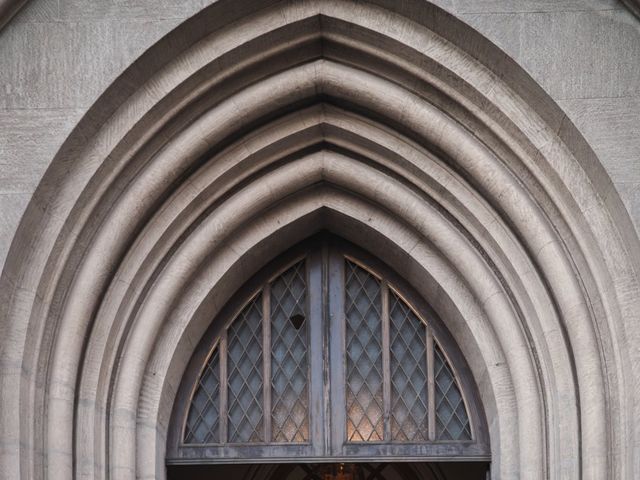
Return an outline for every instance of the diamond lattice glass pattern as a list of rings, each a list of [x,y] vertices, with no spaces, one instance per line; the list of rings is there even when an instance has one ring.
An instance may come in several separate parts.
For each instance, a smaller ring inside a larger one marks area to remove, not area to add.
[[[425,326],[403,300],[394,293],[390,291],[390,350],[391,398],[391,436],[393,441],[408,442],[420,442],[428,440],[427,420],[428,416],[427,407],[427,376],[426,353],[426,335]]]
[[[308,362],[307,358],[308,340],[306,313],[306,273],[305,262],[301,261],[286,271],[271,284],[271,347],[272,427],[272,440],[276,442],[306,442],[309,438],[308,402]],[[291,320],[294,315],[304,319],[297,323]]]
[[[434,358],[435,388],[436,416],[436,434],[437,440],[452,440],[456,441],[465,440],[470,440],[471,436],[469,420],[462,396],[450,366],[449,365],[439,347],[436,344]]]
[[[381,288],[380,283],[373,275],[351,262],[346,261],[345,276],[346,293],[345,298],[346,332],[346,395],[347,419],[347,440],[353,442],[383,441],[383,385],[382,362]]]
[[[219,374],[220,370],[218,350],[216,349],[211,356],[204,369],[199,379],[197,388],[193,396],[187,420],[184,441],[188,444],[210,444],[219,442],[219,403],[220,387]]]
[[[262,334],[262,295],[259,295],[247,305],[228,329],[228,438],[231,443],[260,442],[264,440],[263,423],[263,391]]]

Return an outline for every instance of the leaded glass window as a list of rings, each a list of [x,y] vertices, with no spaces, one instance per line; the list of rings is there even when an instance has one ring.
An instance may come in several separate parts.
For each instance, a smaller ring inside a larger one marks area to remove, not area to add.
[[[298,256],[282,265],[275,274],[264,273],[247,300],[238,300],[225,310],[228,320],[217,324],[198,351],[204,362],[189,387],[188,407],[182,414],[182,429],[173,452],[176,464],[187,458],[234,459],[270,456],[293,459],[326,457],[361,458],[428,456],[446,456],[459,451],[470,457],[486,455],[488,448],[481,415],[469,415],[468,396],[440,337],[447,334],[434,316],[432,323],[402,295],[400,278],[391,279],[371,268],[353,252],[324,247]],[[445,338],[450,351],[456,348]]]
[[[307,442],[309,437],[307,376],[308,378],[306,308],[306,261],[300,261],[279,276],[253,297],[226,329],[220,347],[216,346],[204,369],[193,397],[185,429],[184,443],[219,443],[242,444],[272,442]],[[220,423],[226,426],[226,435],[218,433]],[[264,378],[271,378],[269,390],[264,388]],[[224,360],[220,361],[219,349],[224,350]],[[220,376],[224,376],[224,387],[220,386]],[[219,394],[222,387],[227,399]],[[269,348],[265,355],[265,341]]]
[[[346,278],[345,287],[346,356],[347,440],[352,441],[380,441],[384,439],[383,410],[384,406],[383,395],[382,334],[382,306],[380,281],[368,272],[350,261],[345,261]]]
[[[471,434],[468,416],[466,410],[462,396],[451,368],[440,348],[436,345],[435,352],[435,394],[437,429],[437,436],[438,440],[467,440],[471,439]]]
[[[308,345],[308,335],[306,325],[306,286],[304,262],[299,262],[287,271],[271,284],[271,372],[272,418],[273,440],[277,442],[304,442],[309,440],[308,403],[308,363],[307,359]]]
[[[217,349],[213,351],[211,358],[207,363],[201,376],[198,383],[198,388],[192,400],[186,427],[185,436],[185,443],[196,443],[203,444],[219,442],[219,405],[220,393],[219,370],[219,354]]]
[[[346,434],[348,442],[390,442],[407,443],[437,441],[466,441],[472,438],[466,407],[452,370],[427,324],[420,319],[407,303],[386,282],[352,261],[345,259],[344,266],[345,270],[346,390]],[[435,428],[429,428],[429,413],[435,420]],[[428,402],[431,377],[433,403]],[[434,361],[428,362],[428,351],[434,352]]]
[[[390,341],[391,409],[392,413],[391,422],[391,436],[393,441],[421,442],[428,441],[428,377],[426,339],[427,339],[426,326],[397,294],[392,292],[390,296]]]
[[[228,438],[231,443],[257,442],[264,439],[263,422],[263,376],[262,319],[261,294],[248,304],[240,314],[238,319],[230,326],[227,332],[228,350],[227,354],[228,390],[228,413],[227,424]]]

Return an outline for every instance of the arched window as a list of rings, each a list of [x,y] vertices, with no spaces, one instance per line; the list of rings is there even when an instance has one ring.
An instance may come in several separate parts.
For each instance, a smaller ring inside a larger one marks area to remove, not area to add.
[[[488,459],[489,453],[485,422],[475,388],[462,357],[436,315],[397,274],[372,257],[344,242],[324,240],[292,251],[257,275],[215,320],[199,346],[182,383],[174,411],[168,449],[168,462],[222,462],[240,459],[292,459],[469,458]]]

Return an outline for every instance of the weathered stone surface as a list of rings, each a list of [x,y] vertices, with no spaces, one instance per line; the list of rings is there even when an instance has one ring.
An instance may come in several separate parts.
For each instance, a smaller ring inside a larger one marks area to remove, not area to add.
[[[565,12],[588,11],[602,11],[618,9],[622,9],[623,7],[618,0],[479,0],[435,0],[434,3],[446,9],[459,14],[474,13],[516,13],[539,12]]]
[[[640,19],[640,0],[621,0],[626,7],[635,15]]]
[[[58,18],[59,21],[103,21],[107,19],[119,21],[134,19],[142,20],[146,22],[170,19],[185,19],[196,13],[216,0],[161,0],[150,2],[146,0],[132,0],[124,2],[115,0],[105,0],[98,2],[91,0],[64,0],[60,2]]]
[[[0,110],[0,256],[0,264],[4,264],[4,260],[9,248],[15,230],[32,194],[58,148],[58,141],[70,133],[73,127],[83,114],[83,110],[12,109],[14,110]]]
[[[6,109],[32,109],[30,124],[35,127],[40,109],[86,109],[120,72],[155,41],[183,20],[211,2],[207,0],[176,1],[92,2],[85,0],[32,0],[0,34],[0,57],[3,67],[0,71],[0,105]],[[637,105],[640,95],[640,23],[625,11],[619,12],[621,5],[617,0],[512,1],[438,0],[436,4],[459,16],[494,42],[520,63],[557,100],[589,98],[597,102],[601,110],[614,111],[619,101],[612,97],[631,96],[630,104]],[[574,117],[569,107],[569,116],[583,131],[588,141],[598,153],[612,149],[599,143],[603,137],[620,135],[640,137],[631,126],[622,133],[615,125],[583,117]],[[41,148],[55,153],[70,130],[68,126],[39,140]],[[18,166],[7,166],[17,158],[10,153],[2,160],[8,169],[28,170],[37,179],[46,167],[39,159],[27,168],[23,167],[29,159],[23,158]],[[632,154],[604,160],[605,166],[633,170],[638,163]],[[62,123],[69,126],[80,118],[77,113],[71,113]],[[17,226],[6,222],[2,227],[9,237]],[[42,130],[47,129],[47,119],[43,118]],[[634,216],[635,225],[640,225],[640,218]],[[634,115],[633,110],[623,115]]]
[[[55,148],[60,138],[68,134],[83,114],[83,110],[9,109],[0,111],[0,182],[0,193],[18,193],[31,194],[35,189],[42,175],[56,152]]]
[[[4,264],[5,259],[14,236],[14,232],[18,225],[24,211],[32,195],[30,192],[26,193],[5,192],[0,194],[0,261]]]
[[[591,142],[596,153],[614,182],[640,182],[640,96],[634,97],[583,99],[560,100],[559,104],[580,130]]]
[[[173,394],[195,342],[235,289],[274,255],[320,227],[333,230],[393,264],[441,314],[470,363],[487,410],[495,446],[494,479],[635,479],[640,470],[632,450],[640,437],[640,392],[632,365],[640,364],[638,260],[640,244],[614,187],[622,192],[633,215],[639,210],[632,158],[638,147],[634,127],[638,96],[637,31],[631,15],[605,1],[576,12],[574,2],[557,2],[565,9],[530,13],[522,2],[449,2],[469,12],[457,13],[503,48],[534,77],[532,81],[509,58],[461,24],[417,2],[303,0],[255,10],[255,1],[234,0],[232,9],[204,11],[115,81],[120,72],[179,21],[173,1],[154,8],[137,1],[121,8],[78,1],[69,4],[93,10],[85,15],[61,5],[38,20],[26,10],[0,34],[2,117],[2,243],[12,238],[26,201],[32,199],[2,277],[0,337],[10,339],[10,348],[0,348],[0,400],[3,404],[0,426],[8,433],[0,448],[0,461],[10,479],[50,472],[62,478],[104,476],[107,461],[115,478],[162,478],[164,445]],[[77,119],[112,84],[64,146],[33,196],[35,183]],[[540,83],[569,112],[567,117],[536,86]],[[172,61],[163,69],[150,68],[166,56]],[[614,176],[612,184],[590,146]],[[47,417],[33,417],[37,405],[47,409]],[[35,460],[15,455],[34,451]],[[307,23],[288,29],[294,18]],[[310,98],[320,104],[304,108]]]
[[[614,184],[621,198],[629,211],[629,213],[636,223],[636,229],[638,229],[640,214],[640,181],[634,180],[627,181],[616,181]]]
[[[640,96],[634,97],[583,99],[575,99],[563,100],[558,103],[590,142],[599,159],[606,169],[636,225],[636,229],[640,231]]]
[[[2,90],[0,97],[0,109],[65,109],[82,107],[86,110],[122,71],[147,48],[179,23],[179,19],[167,20],[153,19],[119,21],[47,22],[19,23],[9,25],[0,35],[0,56],[4,67],[0,71],[0,83]],[[59,137],[57,143],[64,139]]]
[[[442,0],[437,3],[480,31],[521,64],[563,108],[572,122],[576,124],[597,154],[616,185],[620,185],[619,192],[639,232],[640,230],[640,205],[636,191],[640,183],[640,22],[617,1],[506,1]]]
[[[522,13],[463,14],[462,18],[489,38],[516,60],[533,76],[554,99],[627,97],[640,95],[640,22],[625,10],[601,11]]]
[[[29,1],[10,24],[0,31],[0,193],[20,194],[4,200],[0,224],[0,267],[4,264],[10,243],[28,200],[49,163],[71,130],[87,109],[119,74],[146,49],[178,24],[203,6],[202,0],[190,2],[140,2],[135,4],[116,2],[70,2],[54,0]]]

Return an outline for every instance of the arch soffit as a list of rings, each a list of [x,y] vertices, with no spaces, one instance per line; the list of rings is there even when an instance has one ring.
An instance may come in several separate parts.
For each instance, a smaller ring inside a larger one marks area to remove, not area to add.
[[[248,1],[213,5],[175,31],[133,65],[91,109],[54,160],[25,215],[2,278],[7,317],[16,323],[5,327],[16,344],[3,352],[3,362],[16,368],[2,378],[3,399],[22,406],[20,418],[4,419],[21,450],[21,461],[8,463],[17,473],[45,467],[66,471],[152,476],[162,470],[162,440],[178,378],[206,324],[238,285],[236,279],[258,270],[264,257],[321,227],[331,229],[391,262],[403,262],[408,280],[435,306],[469,359],[487,409],[497,474],[575,478],[582,472],[597,478],[632,473],[633,464],[619,445],[620,464],[607,463],[613,438],[623,434],[636,407],[622,366],[635,355],[623,346],[636,333],[628,328],[638,296],[634,265],[638,244],[615,191],[590,150],[562,114],[510,60],[455,19],[424,3],[346,2],[265,2],[265,8],[253,13]],[[46,425],[31,424],[27,412],[48,409]],[[9,389],[17,376],[21,389]],[[94,440],[74,443],[73,437]]]

